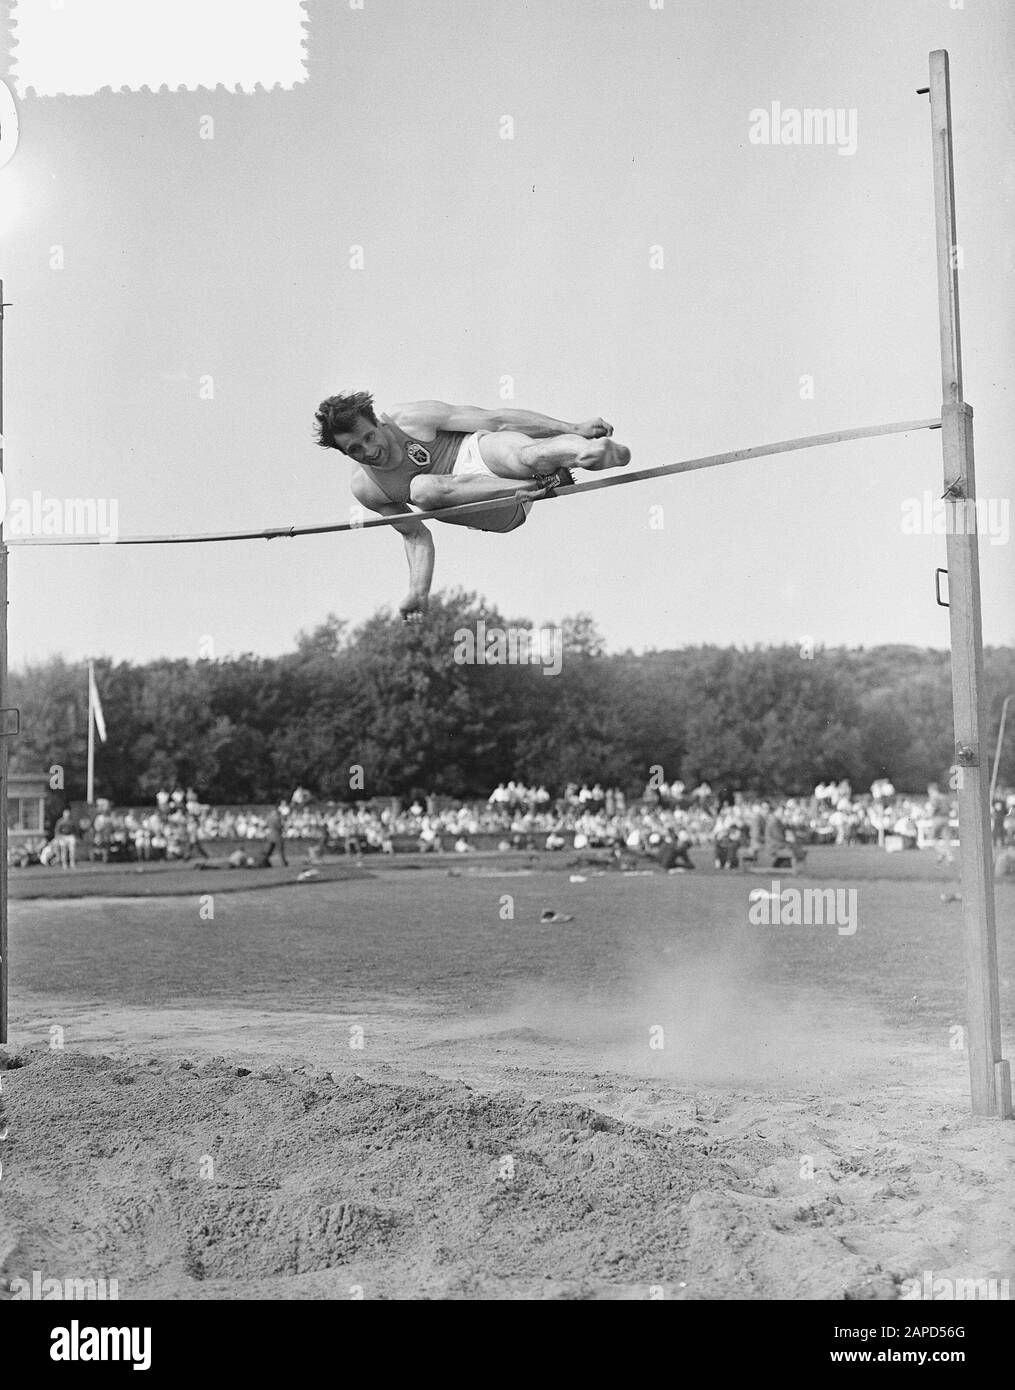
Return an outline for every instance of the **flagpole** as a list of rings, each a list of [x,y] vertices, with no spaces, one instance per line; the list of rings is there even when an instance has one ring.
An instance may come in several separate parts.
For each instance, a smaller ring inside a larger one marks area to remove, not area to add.
[[[94,717],[93,700],[94,678],[93,662],[89,660],[88,667],[88,733],[87,756],[87,784],[86,797],[89,808],[94,802]]]

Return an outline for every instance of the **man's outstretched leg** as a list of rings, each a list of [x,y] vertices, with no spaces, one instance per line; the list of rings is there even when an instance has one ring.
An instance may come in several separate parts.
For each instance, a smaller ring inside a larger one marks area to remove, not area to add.
[[[596,471],[626,466],[630,460],[630,450],[610,437],[589,440],[577,434],[565,434],[538,440],[513,431],[499,431],[479,435],[478,448],[481,459],[491,471],[501,477],[519,479],[548,476],[560,468],[580,468]]]
[[[563,469],[582,468],[597,471],[609,468],[626,466],[631,457],[629,449],[608,437],[590,440],[576,434],[566,434],[539,440],[512,430],[473,435],[465,444],[453,473],[442,475],[421,474],[411,481],[410,501],[427,510],[514,496],[521,500],[538,497]],[[461,518],[461,524],[471,525],[475,518]],[[560,480],[569,481],[565,472]]]

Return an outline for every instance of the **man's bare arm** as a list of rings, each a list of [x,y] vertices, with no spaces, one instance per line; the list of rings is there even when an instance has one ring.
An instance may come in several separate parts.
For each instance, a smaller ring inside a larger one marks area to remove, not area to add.
[[[410,582],[409,593],[398,607],[405,621],[421,621],[428,609],[429,594],[433,577],[435,561],[435,548],[433,538],[425,525],[418,521],[414,526],[398,527],[402,532],[409,569]]]
[[[402,533],[409,570],[409,593],[398,607],[405,621],[421,622],[428,609],[428,599],[433,577],[435,561],[435,549],[433,539],[427,527],[415,518],[411,509],[406,505],[392,502],[360,472],[353,478],[352,491],[360,503],[379,515],[387,517],[405,517],[405,522],[395,521],[393,528]]]
[[[391,418],[409,433],[442,430],[470,433],[481,430],[493,431],[510,430],[521,432],[535,438],[545,438],[563,434],[575,434],[591,439],[612,435],[614,426],[600,417],[577,423],[564,421],[535,412],[512,409],[486,410],[480,407],[455,405],[439,401],[420,401],[396,406],[390,411]]]
[[[564,423],[538,413],[519,410],[505,410],[498,412],[501,422],[498,428],[504,430],[515,430],[535,438],[553,437],[560,434],[577,434],[585,438],[593,439],[612,435],[614,427],[600,416],[580,423]]]

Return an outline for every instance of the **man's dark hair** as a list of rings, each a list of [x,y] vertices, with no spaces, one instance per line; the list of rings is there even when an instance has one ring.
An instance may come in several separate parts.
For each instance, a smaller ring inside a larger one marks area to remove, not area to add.
[[[334,438],[339,434],[352,432],[359,416],[365,416],[374,426],[378,423],[374,412],[372,395],[366,391],[336,395],[323,400],[315,415],[318,445],[327,448],[338,448]]]

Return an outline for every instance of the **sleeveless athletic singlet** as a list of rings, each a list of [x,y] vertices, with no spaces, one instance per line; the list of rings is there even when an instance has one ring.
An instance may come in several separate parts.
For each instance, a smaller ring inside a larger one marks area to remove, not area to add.
[[[401,453],[400,463],[397,468],[378,470],[362,464],[363,472],[395,503],[408,503],[410,483],[413,477],[421,473],[438,475],[452,472],[461,447],[468,434],[464,432],[438,431],[434,440],[429,442],[418,441],[407,434],[387,416],[382,413],[380,420],[394,437]]]

